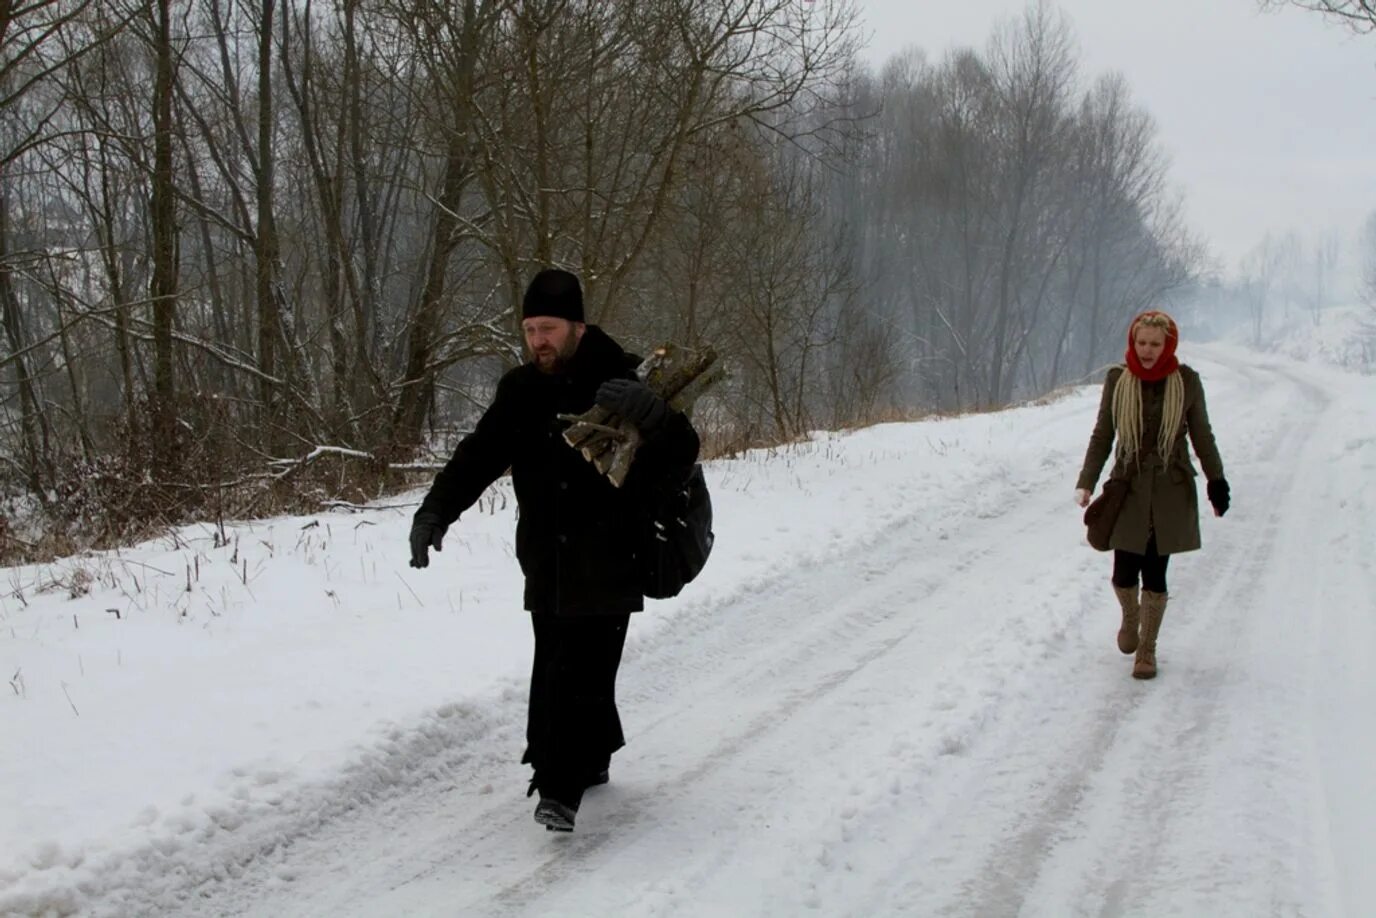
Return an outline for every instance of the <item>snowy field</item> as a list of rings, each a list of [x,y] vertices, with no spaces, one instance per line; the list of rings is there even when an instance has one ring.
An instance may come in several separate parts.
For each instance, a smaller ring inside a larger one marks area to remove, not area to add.
[[[1376,666],[1376,378],[1219,345],[1183,354],[1203,375],[1235,503],[1226,518],[1202,520],[1204,551],[1175,558],[1154,683],[1130,679],[1131,659],[1117,653],[1108,557],[1087,547],[1071,493],[1098,400],[1097,386],[1005,413],[874,428],[709,464],[719,539],[710,566],[683,596],[634,616],[619,685],[628,745],[612,762],[612,784],[588,792],[572,836],[547,833],[533,822],[520,758],[531,638],[512,549],[514,504],[504,483],[449,531],[443,552],[425,572],[406,567],[408,519],[420,494],[368,512],[193,529],[128,551],[0,572],[0,915],[130,916],[775,915],[1368,915],[1376,894],[1368,853],[1376,848]]]

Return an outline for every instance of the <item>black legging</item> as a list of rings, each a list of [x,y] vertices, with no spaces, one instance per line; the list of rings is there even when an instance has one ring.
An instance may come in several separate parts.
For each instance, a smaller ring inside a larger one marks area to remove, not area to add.
[[[1158,555],[1154,532],[1149,538],[1145,554],[1138,554],[1115,549],[1112,582],[1115,587],[1128,588],[1137,586],[1140,574],[1142,589],[1154,592],[1167,593],[1166,573],[1170,555]]]
[[[615,684],[630,615],[624,614],[568,618],[547,614],[532,614],[535,644],[528,713],[527,748],[523,761],[535,766],[534,782],[543,795],[553,797],[576,809],[590,777],[607,768],[612,753],[625,744],[615,700]]]

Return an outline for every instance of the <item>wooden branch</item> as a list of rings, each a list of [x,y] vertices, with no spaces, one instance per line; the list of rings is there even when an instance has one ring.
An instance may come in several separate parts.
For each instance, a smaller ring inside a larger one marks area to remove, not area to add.
[[[383,460],[374,453],[343,447],[317,445],[309,452],[296,458],[269,458],[266,464],[274,471],[247,476],[234,481],[218,483],[217,487],[235,486],[254,481],[282,480],[322,457],[329,455],[375,463],[379,468],[389,471],[433,471],[443,469],[446,463],[417,461],[409,462],[392,462]]]
[[[716,365],[706,369],[699,375],[688,381],[688,383],[669,399],[669,404],[672,409],[683,413],[687,413],[699,397],[711,386],[725,378],[725,369]]]
[[[617,487],[622,486],[629,472],[637,450],[643,438],[637,427],[599,405],[579,415],[559,415],[559,419],[571,422],[563,435],[566,442],[576,449]],[[714,350],[694,351],[667,343],[653,352],[637,369],[637,375],[675,411],[688,412],[693,404],[710,386],[724,377],[724,371],[716,364],[717,356]]]

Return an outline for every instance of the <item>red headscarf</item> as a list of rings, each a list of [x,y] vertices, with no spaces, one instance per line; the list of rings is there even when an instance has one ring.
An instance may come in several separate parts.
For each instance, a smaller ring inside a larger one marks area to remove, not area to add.
[[[1144,381],[1151,382],[1163,380],[1179,367],[1179,362],[1175,355],[1179,338],[1178,328],[1174,320],[1165,312],[1157,310],[1149,310],[1136,317],[1129,326],[1126,359],[1127,368],[1138,378]],[[1143,367],[1137,355],[1134,344],[1134,334],[1141,320],[1153,316],[1160,316],[1165,318],[1169,324],[1166,330],[1166,341],[1160,356],[1150,369]]]

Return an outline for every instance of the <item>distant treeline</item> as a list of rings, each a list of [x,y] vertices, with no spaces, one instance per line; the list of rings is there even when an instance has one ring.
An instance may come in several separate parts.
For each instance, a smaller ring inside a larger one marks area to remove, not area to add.
[[[343,0],[335,3],[215,0],[42,0],[6,11],[0,24],[0,356],[1,555],[41,554],[40,539],[109,545],[154,524],[374,497],[406,481],[406,468],[448,448],[489,397],[497,373],[521,359],[515,307],[528,276],[544,265],[566,266],[584,278],[590,318],[635,349],[667,340],[716,347],[732,375],[703,402],[698,422],[718,449],[778,441],[809,431],[926,411],[993,407],[1085,375],[1117,353],[1126,317],[1193,278],[1201,253],[1182,225],[1152,122],[1117,75],[1087,80],[1077,67],[1068,25],[1042,4],[1000,28],[983,51],[955,51],[936,61],[910,51],[874,74],[857,65],[858,20],[848,0]]]

